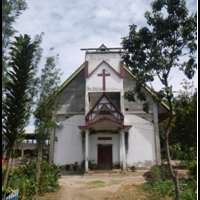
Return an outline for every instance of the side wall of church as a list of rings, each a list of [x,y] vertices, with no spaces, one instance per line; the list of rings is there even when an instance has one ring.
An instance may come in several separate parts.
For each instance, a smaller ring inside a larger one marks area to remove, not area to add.
[[[128,137],[127,165],[130,166],[139,166],[137,167],[150,166],[156,164],[156,159],[155,138],[154,123],[153,102],[151,94],[146,90],[144,88],[143,91],[147,96],[147,100],[149,103],[149,112],[147,113],[143,111],[143,103],[145,103],[137,99],[136,95],[135,98],[136,102],[129,102],[128,100],[124,100],[124,106],[125,124],[132,125],[131,129],[129,130]],[[133,78],[125,69],[124,71],[124,92],[134,88],[135,86],[135,81],[134,83]]]
[[[74,162],[78,162],[79,164],[83,161],[84,157],[84,147],[82,139],[82,135],[80,129],[77,127],[81,124],[85,124],[85,119],[84,115],[75,115],[63,121],[62,120],[63,128],[59,129],[58,126],[55,131],[55,137],[56,139],[54,147],[54,160],[55,164],[60,165],[73,164]]]
[[[85,113],[85,73],[83,68],[73,79],[73,80],[69,82],[61,92],[59,99],[60,110],[56,113],[58,114],[76,114]]]
[[[152,123],[133,114],[125,114],[125,123],[133,126],[131,128],[129,131],[128,136],[128,140],[127,161],[127,166],[134,166],[132,165],[139,167],[150,166],[156,164],[155,145],[154,127],[153,123]]]

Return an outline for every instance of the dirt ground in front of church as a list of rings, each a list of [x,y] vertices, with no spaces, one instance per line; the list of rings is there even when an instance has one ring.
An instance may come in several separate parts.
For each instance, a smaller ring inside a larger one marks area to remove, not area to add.
[[[140,189],[141,188],[136,186],[145,182],[144,176],[142,176],[145,172],[145,170],[141,170],[143,171],[131,172],[124,174],[111,174],[107,173],[101,174],[86,175],[76,174],[67,174],[62,170],[63,174],[59,181],[60,188],[56,192],[47,194],[39,199],[43,200],[99,200],[122,199],[127,199],[128,196],[130,196],[130,193],[141,193]],[[140,197],[144,199],[145,196],[141,194]],[[133,199],[132,197],[128,199]]]
[[[96,174],[92,175],[74,174],[72,173],[70,174],[63,171],[62,176],[59,181],[60,188],[55,192],[46,194],[38,199],[43,200],[144,200],[151,199],[150,194],[144,192],[142,188],[142,184],[146,182],[143,175],[147,170],[139,170],[135,172],[129,172],[125,174]],[[186,173],[183,169],[183,171],[179,173]]]

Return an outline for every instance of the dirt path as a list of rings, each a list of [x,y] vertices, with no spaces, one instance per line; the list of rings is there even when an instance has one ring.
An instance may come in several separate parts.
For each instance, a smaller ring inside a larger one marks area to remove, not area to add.
[[[126,174],[100,174],[90,175],[74,174],[73,172],[70,174],[65,172],[67,171],[62,171],[63,176],[59,179],[59,183],[60,187],[56,192],[50,193],[40,198],[40,200],[143,200],[152,199],[150,194],[144,192],[141,185],[146,181],[142,175],[149,170],[139,170],[136,172],[129,172]],[[179,170],[179,175],[186,175],[187,170]]]
[[[145,197],[140,189],[137,185],[145,182],[143,175],[146,170],[139,170],[139,171],[126,174],[114,174],[110,175],[106,174],[97,175],[99,174],[91,175],[63,175],[59,181],[60,189],[53,193],[50,193],[40,198],[42,200],[98,200],[121,199],[136,199],[132,196],[138,192],[137,197],[141,195],[141,198],[145,199]]]

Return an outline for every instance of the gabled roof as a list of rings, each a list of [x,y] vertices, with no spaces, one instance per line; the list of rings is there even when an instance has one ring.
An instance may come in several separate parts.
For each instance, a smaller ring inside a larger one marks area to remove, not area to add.
[[[120,77],[121,77],[121,74],[116,71],[107,61],[104,60],[100,62],[94,70],[90,73],[87,72],[87,73],[86,77],[90,77],[100,66],[104,63],[113,71]],[[86,67],[88,67],[88,61],[86,61]],[[86,68],[87,70],[88,72],[88,68]]]
[[[156,94],[147,86],[144,86],[144,89],[146,89],[146,91],[150,93],[150,94],[156,98]],[[137,79],[138,78],[134,75],[132,73],[130,69],[128,69],[128,67],[124,65],[124,68],[132,77]],[[165,109],[169,110],[169,108],[167,104],[166,104],[162,101],[161,100],[161,104]],[[167,118],[168,116],[168,114],[166,114],[166,117],[163,117],[162,116],[163,120]],[[175,112],[173,112],[173,115],[175,115]]]
[[[86,64],[85,62],[68,78],[58,89],[57,92],[61,92],[63,88],[67,86],[77,75],[78,74],[79,74],[81,70],[85,68]],[[131,70],[121,62],[121,65],[122,63],[124,69],[134,78],[136,78],[136,76],[132,74]],[[109,49],[103,44],[96,50],[97,52],[102,50],[107,51],[109,51]],[[144,86],[144,87],[148,93],[149,92],[152,96],[156,97],[156,95],[148,86]],[[169,110],[168,104],[167,106],[162,100],[161,105],[167,110]],[[106,63],[109,67],[110,65],[104,60],[96,67],[99,67],[102,63]],[[166,117],[162,118],[164,119],[169,115],[167,114],[166,113]],[[175,112],[172,113],[175,115]],[[93,72],[90,73],[90,74],[91,75]],[[115,71],[112,67],[111,68]],[[118,71],[117,74],[119,74]]]
[[[97,52],[102,51],[109,51],[109,49],[103,44],[96,50]]]
[[[83,68],[84,70],[85,65],[85,61],[71,76],[66,79],[66,81],[64,81],[58,89],[58,92],[61,92],[64,87],[69,84],[69,81],[70,83]]]
[[[95,118],[103,109],[104,108],[112,115],[117,122],[123,124],[124,115],[121,112],[118,108],[112,101],[106,93],[103,93],[100,98],[99,98],[95,104],[86,115],[85,118],[87,123],[91,123]]]
[[[77,75],[81,70],[85,68],[85,62],[69,77],[60,87],[59,86],[58,92],[61,92],[63,88],[67,86]],[[126,67],[128,66],[123,65],[124,69],[133,77],[135,78],[137,77],[133,75],[131,71]],[[150,88],[146,87],[144,87],[150,94],[156,97],[155,93],[152,92]],[[169,109],[169,108],[163,101],[161,102],[162,106],[164,106],[168,111]],[[174,115],[176,114],[174,113],[173,113]]]

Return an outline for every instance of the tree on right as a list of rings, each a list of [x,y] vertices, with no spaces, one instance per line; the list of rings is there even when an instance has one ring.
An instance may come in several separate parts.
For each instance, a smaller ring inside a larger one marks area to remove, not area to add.
[[[135,24],[130,25],[129,36],[122,38],[122,44],[124,51],[122,54],[122,59],[135,76],[136,85],[135,88],[125,92],[124,96],[128,101],[133,101],[137,98],[144,102],[144,110],[148,113],[148,104],[145,95],[142,91],[142,87],[151,85],[151,84],[157,76],[163,88],[158,91],[155,91],[151,88],[156,95],[155,101],[164,101],[168,104],[169,108],[168,118],[166,122],[163,126],[164,133],[165,149],[166,157],[172,178],[175,185],[175,195],[177,200],[179,197],[179,188],[178,177],[174,172],[170,160],[169,141],[169,137],[173,115],[173,105],[172,101],[174,96],[173,86],[169,84],[170,79],[169,76],[172,68],[178,68],[181,72],[182,70],[188,79],[192,79],[196,71],[197,66],[196,61],[197,39],[197,14],[192,13],[190,16],[184,0],[155,0],[151,3],[152,11],[146,11],[145,16],[147,20],[147,26],[139,29],[138,30]],[[182,59],[183,55],[185,59]]]

